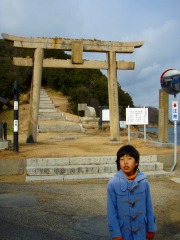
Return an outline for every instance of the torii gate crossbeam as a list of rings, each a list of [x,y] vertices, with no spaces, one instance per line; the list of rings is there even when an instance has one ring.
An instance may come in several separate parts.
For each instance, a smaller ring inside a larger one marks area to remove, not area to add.
[[[31,48],[35,49],[34,54],[34,58],[27,58],[13,57],[13,64],[19,66],[33,66],[33,75],[31,87],[30,112],[27,142],[37,142],[37,131],[38,117],[40,93],[42,74],[42,67],[69,68],[75,68],[98,69],[106,69],[108,72],[108,93],[109,99],[110,121],[110,141],[120,141],[119,132],[119,112],[118,95],[117,74],[117,70],[134,70],[135,66],[135,62],[116,61],[116,53],[133,53],[135,48],[139,48],[143,45],[143,41],[135,42],[117,42],[107,41],[82,39],[52,38],[42,38],[22,37],[5,34],[1,34],[5,40],[13,41],[14,47],[27,48]],[[44,59],[44,49],[59,49],[72,52],[71,59],[66,60],[58,59]],[[83,60],[83,52],[102,52],[106,53],[107,59],[106,61],[101,61]]]

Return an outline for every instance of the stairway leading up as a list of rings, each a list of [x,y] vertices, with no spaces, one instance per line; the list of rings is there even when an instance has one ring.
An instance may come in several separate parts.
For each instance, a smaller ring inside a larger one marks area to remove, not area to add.
[[[84,129],[81,124],[76,123],[69,121],[67,117],[61,112],[58,112],[58,111],[51,99],[48,95],[45,89],[41,88],[40,97],[39,111],[38,120],[38,131],[41,132],[84,132]]]

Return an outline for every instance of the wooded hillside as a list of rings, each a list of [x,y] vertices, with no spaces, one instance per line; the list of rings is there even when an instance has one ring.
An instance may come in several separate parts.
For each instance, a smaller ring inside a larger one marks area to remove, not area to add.
[[[87,105],[95,108],[97,113],[99,112],[99,106],[108,106],[108,82],[107,78],[100,70],[84,69],[72,69],[44,68],[42,78],[42,86],[48,86],[54,90],[61,91],[64,95],[69,96],[70,105],[73,113],[77,114],[77,103],[87,103]],[[18,80],[20,88],[21,93],[25,93],[29,91],[31,85],[32,73],[32,67],[21,67],[13,66],[12,62],[13,56],[20,57],[33,57],[34,53],[34,49],[29,49],[13,48],[12,43],[1,39],[0,42],[0,97],[8,98],[13,100],[13,89],[14,81]],[[134,105],[131,96],[127,93],[122,90],[120,85],[118,85],[118,89],[119,101],[122,107],[121,116],[125,116],[125,109],[128,105],[132,108]],[[71,56],[60,50],[45,50],[44,55],[45,58],[69,59]]]
[[[77,107],[79,103],[87,103],[87,105],[95,108],[98,116],[99,116],[99,106],[108,106],[108,80],[106,76],[99,70],[85,69],[71,69],[49,68],[44,68],[42,76],[42,86],[48,86],[56,91],[61,91],[65,95],[69,97],[70,104],[72,113],[77,114],[78,112]],[[20,93],[25,93],[30,90],[32,75],[33,67],[22,67],[14,66],[12,63],[13,56],[20,57],[33,57],[34,53],[34,49],[28,49],[14,48],[11,42],[0,39],[0,97],[11,99],[13,99],[13,91],[14,81],[18,80],[20,88]],[[122,90],[120,85],[118,85],[118,93],[119,101],[121,109],[121,119],[125,119],[125,110],[127,106],[134,107],[133,101],[130,95]],[[71,56],[60,50],[45,50],[44,55],[45,58],[67,59],[71,59]],[[149,123],[155,126],[158,122],[158,110],[152,107],[148,107],[149,111]]]

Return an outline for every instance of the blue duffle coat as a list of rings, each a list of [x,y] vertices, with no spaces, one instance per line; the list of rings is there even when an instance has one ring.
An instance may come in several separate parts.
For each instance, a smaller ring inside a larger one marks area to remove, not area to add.
[[[146,232],[156,232],[157,228],[155,215],[153,209],[151,197],[149,184],[147,178],[143,173],[139,172],[134,180],[128,180],[122,170],[121,170],[116,173],[114,177],[109,181],[107,189],[107,205],[108,223],[110,235],[111,238],[121,237],[125,240],[146,240]]]

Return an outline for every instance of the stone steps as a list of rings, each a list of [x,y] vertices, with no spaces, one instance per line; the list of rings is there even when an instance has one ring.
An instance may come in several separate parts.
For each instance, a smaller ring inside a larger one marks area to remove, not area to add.
[[[54,112],[53,114],[48,112],[43,112],[45,113],[39,113],[38,119],[40,120],[47,121],[54,120],[61,121],[65,121],[68,119],[62,114],[64,113],[58,112]]]
[[[42,132],[40,133],[47,132],[62,132],[60,133],[67,132],[84,132],[84,129],[81,124],[63,124],[65,123],[54,124],[48,123],[50,124],[38,124],[38,132]]]
[[[38,132],[42,132],[40,133],[47,132],[84,132],[84,127],[83,129],[82,124],[79,124],[67,121],[69,122],[67,124],[64,122],[68,120],[67,119],[63,114],[64,113],[59,112],[53,103],[51,99],[46,92],[45,89],[41,88],[40,97],[39,109],[38,122]],[[45,121],[48,121],[48,123],[45,123]],[[60,121],[64,121],[63,123]],[[51,124],[50,122],[51,120]]]
[[[45,109],[41,108],[40,110],[39,108],[39,113],[56,113],[57,111],[57,109],[56,108],[52,108],[48,109],[47,108]]]
[[[48,104],[50,103],[46,104],[40,104],[39,108],[46,109],[55,109],[55,106],[52,104]]]
[[[39,116],[41,113],[41,120],[43,117],[42,113],[57,113],[57,110],[54,105],[51,99],[43,88],[41,88],[40,96],[39,111]]]
[[[60,181],[69,180],[92,179],[108,179],[112,177],[117,171],[115,161],[115,156],[98,156],[96,157],[78,157],[70,158],[72,157],[66,158],[39,158],[27,159],[26,161],[27,166],[26,171],[27,172],[26,181],[33,181],[56,180],[62,180]],[[163,170],[163,164],[157,161],[157,155],[153,155],[149,156],[142,156],[140,160],[140,164],[139,169],[147,175],[155,177],[160,176],[165,176],[170,174]]]

